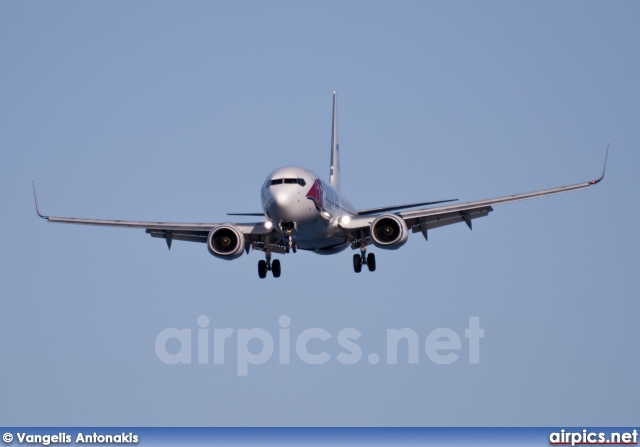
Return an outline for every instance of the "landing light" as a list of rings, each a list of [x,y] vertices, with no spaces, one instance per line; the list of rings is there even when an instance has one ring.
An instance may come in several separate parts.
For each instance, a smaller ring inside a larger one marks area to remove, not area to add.
[[[274,226],[273,225],[271,221],[267,221],[264,223],[264,227],[269,230],[270,229]]]
[[[322,211],[321,214],[324,218],[329,219],[331,218],[329,217],[331,217],[329,213],[325,211]]]
[[[343,225],[347,225],[349,224],[351,220],[350,216],[344,215],[340,220]]]

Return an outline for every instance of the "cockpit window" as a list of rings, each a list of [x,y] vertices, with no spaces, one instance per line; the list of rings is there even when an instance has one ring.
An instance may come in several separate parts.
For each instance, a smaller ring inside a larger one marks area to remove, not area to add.
[[[298,184],[302,186],[305,186],[306,184],[305,180],[301,178],[282,178],[278,179],[272,179],[269,185],[267,186],[285,183],[288,184]]]

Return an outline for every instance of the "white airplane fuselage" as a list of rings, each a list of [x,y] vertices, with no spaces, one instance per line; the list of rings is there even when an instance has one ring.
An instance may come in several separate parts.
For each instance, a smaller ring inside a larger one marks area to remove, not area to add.
[[[357,214],[357,210],[340,193],[309,170],[300,167],[289,166],[276,169],[266,178],[261,191],[262,208],[267,220],[272,223],[274,228],[286,238],[290,237],[299,249],[308,250],[323,254],[331,254],[344,250],[349,244],[346,234],[339,227],[341,219],[348,219]]]

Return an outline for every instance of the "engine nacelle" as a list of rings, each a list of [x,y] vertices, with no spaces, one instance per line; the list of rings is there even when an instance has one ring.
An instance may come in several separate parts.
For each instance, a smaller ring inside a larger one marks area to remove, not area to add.
[[[396,215],[392,214],[385,214],[376,218],[371,224],[370,231],[372,241],[375,246],[382,249],[397,249],[406,243],[408,236],[408,230],[403,219]]]
[[[209,252],[215,257],[228,260],[232,260],[241,256],[245,248],[245,239],[243,233],[238,230],[233,224],[225,224],[214,229],[208,234],[207,244]]]

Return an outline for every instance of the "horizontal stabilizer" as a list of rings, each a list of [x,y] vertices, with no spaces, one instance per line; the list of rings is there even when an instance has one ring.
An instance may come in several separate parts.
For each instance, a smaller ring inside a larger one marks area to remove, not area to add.
[[[459,199],[448,199],[446,200],[426,202],[408,204],[392,206],[376,208],[364,209],[358,211],[358,215],[367,215],[379,213],[389,211],[404,209],[413,207],[430,205],[449,202],[456,201]]]
[[[264,213],[227,213],[227,215],[232,216],[264,216]]]

